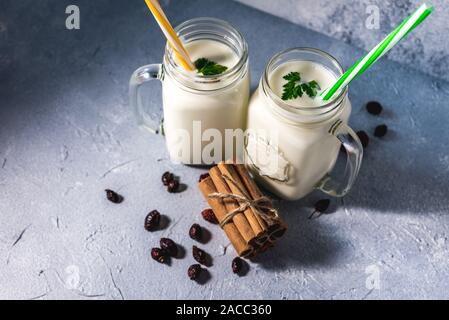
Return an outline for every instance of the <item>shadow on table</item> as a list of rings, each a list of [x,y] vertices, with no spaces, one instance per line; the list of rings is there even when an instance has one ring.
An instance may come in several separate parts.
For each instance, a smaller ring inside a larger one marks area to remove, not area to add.
[[[324,224],[322,219],[309,219],[312,209],[308,203],[311,199],[306,199],[295,202],[283,202],[280,207],[280,211],[284,212],[283,217],[289,228],[285,235],[279,241],[275,247],[256,257],[252,261],[261,265],[263,269],[276,270],[281,270],[293,267],[323,267],[335,265],[344,256],[345,246],[345,242],[336,233],[332,225]],[[330,208],[330,214],[334,208]]]
[[[348,241],[338,236],[338,227],[329,222],[333,214],[341,214],[340,206],[344,203],[346,210],[357,212],[361,210],[373,215],[393,215],[397,214],[410,215],[439,215],[449,223],[449,157],[439,147],[438,137],[427,139],[425,143],[414,144],[407,135],[392,130],[382,139],[371,137],[370,144],[366,149],[362,168],[353,189],[343,198],[334,198],[325,219],[307,219],[313,211],[313,205],[318,199],[331,198],[317,191],[299,201],[278,201],[278,208],[289,226],[289,230],[277,246],[256,258],[254,262],[261,264],[262,268],[280,270],[292,267],[330,267],[347,262],[350,250]],[[358,217],[355,213],[350,219],[365,219],[364,214]],[[342,152],[340,161],[346,157]]]
[[[351,191],[344,198],[334,198],[332,202],[337,205],[343,202],[348,209],[361,209],[377,213],[394,214],[420,215],[439,214],[443,215],[448,212],[449,204],[449,152],[442,147],[437,136],[426,138],[424,143],[414,144],[407,133],[399,133],[391,129],[387,136],[381,139],[370,136],[370,142],[364,153],[363,163],[358,177]],[[292,207],[301,207],[304,201],[309,206],[313,205],[312,199],[331,198],[323,193],[316,191],[302,200],[292,202]],[[344,163],[346,156],[341,152],[338,164]]]
[[[364,160],[359,176],[352,190],[344,199],[345,204],[350,208],[356,208],[372,210],[380,213],[397,214],[421,215],[438,214],[446,212],[449,207],[449,155],[440,147],[439,139],[436,135],[424,143],[414,144],[408,135],[390,131],[384,139],[371,138],[370,144],[365,151]]]

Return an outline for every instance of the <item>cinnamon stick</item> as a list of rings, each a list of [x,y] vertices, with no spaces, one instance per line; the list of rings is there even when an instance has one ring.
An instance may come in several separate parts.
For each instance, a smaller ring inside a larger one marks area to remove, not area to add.
[[[246,189],[251,196],[253,200],[260,199],[263,195],[256,183],[250,178],[247,170],[243,164],[234,164],[235,171],[236,171],[244,185]],[[256,217],[258,220],[260,224],[265,230],[267,229],[267,225],[263,219],[260,216],[256,215]]]
[[[274,246],[274,242],[270,241],[266,241],[266,242],[258,251],[258,253],[262,253],[268,250],[268,249],[273,247]]]
[[[263,234],[263,235],[259,237],[256,239],[256,243],[261,247],[263,247],[264,244],[269,240],[270,236],[267,234]]]
[[[240,176],[243,182],[253,199],[257,199],[263,196],[263,194],[253,179],[251,179],[246,168],[244,164],[235,164],[234,166],[236,170]]]
[[[254,212],[252,208],[248,208],[243,212],[256,236],[257,237],[261,237],[265,235],[267,229],[266,224],[261,221],[262,220],[257,213]],[[240,188],[247,189],[244,184],[241,180],[237,172],[234,168],[233,164],[229,164],[222,162],[218,163],[218,168],[222,174],[222,175],[226,175],[232,179]],[[239,189],[239,188],[232,183],[226,182],[228,186],[232,193],[241,196],[245,196]],[[239,205],[243,205],[245,203],[239,201]],[[250,191],[246,190],[249,196],[251,196]]]
[[[242,213],[237,213],[232,220],[245,241],[248,243],[255,239],[255,234],[247,220],[246,216]],[[222,176],[221,171],[216,167],[211,168],[209,172],[211,178],[216,188],[219,193],[228,194],[232,193],[228,185]],[[227,213],[234,211],[240,207],[237,201],[230,199],[223,199],[223,202],[226,208]]]
[[[242,181],[251,195],[253,199],[257,199],[263,196],[263,194],[253,179],[249,175],[247,170],[244,164],[234,164],[236,170],[241,178]],[[276,239],[281,237],[285,232],[287,228],[286,224],[280,219],[278,221],[268,226],[268,232],[272,241]]]
[[[199,187],[218,220],[221,222],[227,213],[227,209],[222,199],[214,198],[210,198],[209,195],[218,191],[214,184],[214,183],[210,176],[200,180]],[[245,257],[250,255],[253,251],[252,247],[245,240],[240,233],[236,226],[233,222],[229,222],[222,227],[224,231],[239,256]]]
[[[269,238],[272,242],[273,241],[283,236],[287,229],[286,225],[281,221],[276,227],[272,227],[269,234]]]
[[[244,197],[250,197],[252,201],[265,197],[248,172],[244,165],[229,163],[221,163],[210,169],[209,173],[201,176],[199,185],[202,193],[207,200],[219,222],[224,221],[228,214],[239,209],[243,205],[247,202],[233,198],[232,195]],[[223,225],[224,230],[238,254],[244,257],[253,257],[273,246],[275,241],[284,234],[287,229],[286,225],[280,217],[276,217],[273,221],[264,219],[262,215],[254,207],[250,207],[242,212],[237,212],[230,221]],[[214,193],[221,193],[225,198],[220,198],[208,197]],[[264,205],[273,208],[270,200],[269,203]]]

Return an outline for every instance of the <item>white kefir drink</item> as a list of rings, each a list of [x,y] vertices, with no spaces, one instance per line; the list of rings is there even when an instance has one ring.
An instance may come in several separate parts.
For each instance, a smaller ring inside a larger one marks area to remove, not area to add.
[[[347,128],[353,136],[352,130],[346,126],[351,110],[351,105],[344,91],[337,100],[327,105],[318,97],[321,91],[331,86],[338,78],[340,69],[333,65],[327,66],[319,59],[323,54],[325,62],[329,57],[316,49],[296,49],[280,54],[271,60],[259,87],[252,97],[249,105],[247,126],[248,134],[246,145],[246,162],[260,183],[282,198],[292,200],[301,198],[317,187],[330,194],[339,195],[346,193],[352,183],[348,182],[343,187],[326,176],[334,167],[341,144],[340,139],[349,135]],[[346,145],[356,149],[360,148],[352,137]]]
[[[187,21],[175,29],[196,69],[192,71],[186,70],[180,63],[171,46],[167,44],[162,64],[154,64],[141,67],[134,72],[130,82],[130,100],[140,125],[153,132],[164,134],[168,151],[172,161],[188,164],[211,164],[234,157],[243,151],[243,130],[245,126],[250,86],[247,43],[239,32],[226,22],[212,18],[198,18]],[[162,81],[163,115],[161,115],[157,103],[146,108],[137,90],[143,83],[154,79]],[[236,139],[239,130],[240,139]]]
[[[204,83],[200,81],[192,82],[191,86],[196,92],[181,87],[177,81],[171,77],[167,77],[163,83],[164,125],[167,146],[172,160],[189,164],[210,163],[207,159],[212,153],[218,161],[225,159],[226,152],[225,147],[225,129],[242,129],[245,123],[249,93],[249,75],[247,71],[242,77],[233,83],[223,83],[227,80]],[[186,44],[186,48],[193,62],[204,58],[231,69],[239,63],[239,57],[233,49],[224,43],[213,40],[196,40]],[[210,144],[213,139],[221,139],[220,145],[216,143]],[[197,76],[198,71],[191,71],[193,78]],[[235,151],[231,144],[228,151]],[[212,146],[216,148],[212,152]],[[221,156],[215,153],[220,152]]]

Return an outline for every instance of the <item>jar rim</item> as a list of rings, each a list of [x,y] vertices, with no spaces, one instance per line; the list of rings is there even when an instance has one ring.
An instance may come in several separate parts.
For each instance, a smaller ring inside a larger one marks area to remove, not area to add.
[[[308,47],[296,47],[284,50],[278,53],[271,58],[267,64],[261,81],[264,92],[274,101],[276,105],[287,111],[294,113],[298,111],[323,111],[322,113],[316,114],[317,116],[326,114],[330,112],[340,105],[348,93],[348,85],[337,95],[331,100],[319,106],[294,106],[287,103],[274,93],[269,83],[269,71],[271,66],[279,59],[286,54],[294,52],[303,53],[311,53],[322,57],[330,61],[338,70],[341,76],[344,72],[343,68],[336,58],[324,51],[319,49]]]
[[[184,80],[183,85],[189,87],[185,82],[189,82],[205,84],[210,83],[215,83],[229,79],[234,77],[238,80],[238,75],[245,69],[248,59],[248,45],[242,34],[234,27],[229,23],[220,19],[208,17],[198,17],[186,21],[177,26],[174,30],[181,38],[193,34],[198,31],[189,31],[190,27],[203,25],[205,26],[212,25],[223,29],[230,33],[235,39],[241,52],[236,52],[239,56],[238,62],[224,72],[218,75],[203,75],[196,72],[188,71],[180,66],[174,57],[173,50],[167,41],[165,50],[164,62],[169,70],[169,73],[176,72],[176,76],[173,78],[180,77]],[[194,91],[208,91],[206,92],[221,90],[233,84],[236,81],[230,81],[230,83],[222,87],[209,89],[201,89],[195,88]],[[208,34],[212,35],[215,33],[211,31],[202,30],[202,34]],[[222,37],[230,41],[229,36]],[[185,34],[182,32],[188,32]]]

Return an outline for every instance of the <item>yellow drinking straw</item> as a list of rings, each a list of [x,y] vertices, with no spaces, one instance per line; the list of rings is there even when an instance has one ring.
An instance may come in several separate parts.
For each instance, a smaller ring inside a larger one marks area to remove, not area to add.
[[[187,70],[191,71],[196,69],[191,60],[188,53],[168,20],[160,5],[157,0],[145,0],[146,3],[160,27],[162,31],[167,39],[175,54],[182,67]]]

